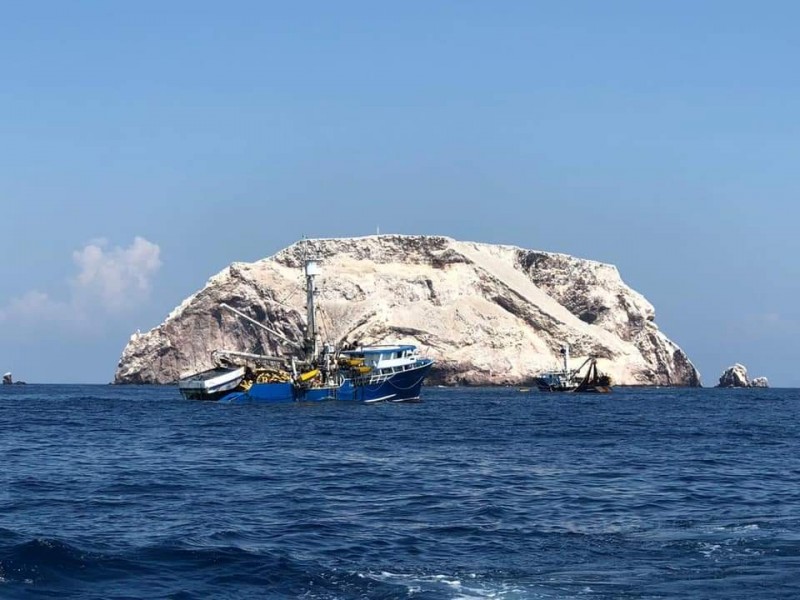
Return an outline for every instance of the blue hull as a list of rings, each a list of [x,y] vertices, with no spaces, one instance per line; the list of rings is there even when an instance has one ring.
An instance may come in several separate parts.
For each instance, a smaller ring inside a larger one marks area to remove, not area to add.
[[[339,385],[319,387],[304,387],[289,383],[256,383],[247,391],[232,392],[219,399],[220,403],[275,403],[339,401],[371,403],[384,401],[395,402],[415,400],[419,399],[422,384],[433,363],[430,359],[421,360],[412,368],[383,376],[364,377],[356,379],[345,378]]]

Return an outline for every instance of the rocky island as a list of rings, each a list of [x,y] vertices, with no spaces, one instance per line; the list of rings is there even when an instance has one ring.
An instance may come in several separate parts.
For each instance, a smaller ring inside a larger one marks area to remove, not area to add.
[[[766,388],[770,386],[766,377],[757,377],[751,380],[749,379],[746,367],[739,362],[727,368],[721,375],[717,387],[724,388],[740,388],[753,387]]]
[[[291,339],[302,339],[305,317],[302,266],[303,253],[311,249],[321,262],[322,274],[318,279],[321,334],[332,343],[413,343],[436,362],[426,383],[452,385],[527,385],[538,372],[558,366],[561,345],[568,342],[575,362],[592,356],[617,385],[699,386],[699,374],[683,351],[657,328],[653,305],[623,282],[616,266],[565,255],[510,246],[459,241],[443,236],[380,235],[355,238],[305,240],[255,263],[234,263],[210,279],[205,287],[188,298],[150,332],[133,334],[124,350],[115,375],[115,383],[170,383],[187,373],[212,367],[211,351],[221,349],[287,356],[291,351],[284,343],[220,307],[224,302]]]

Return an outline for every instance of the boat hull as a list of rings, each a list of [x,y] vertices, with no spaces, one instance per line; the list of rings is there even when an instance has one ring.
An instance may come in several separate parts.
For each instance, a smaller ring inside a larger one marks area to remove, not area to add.
[[[544,392],[588,393],[610,393],[613,389],[608,385],[597,384],[592,382],[584,382],[580,384],[574,384],[554,383],[552,379],[548,378],[537,378],[535,381],[539,391]]]
[[[307,387],[291,383],[255,383],[247,391],[235,391],[218,398],[221,403],[263,403],[276,404],[298,402],[340,401],[365,403],[414,401],[419,399],[422,384],[433,363],[429,358],[418,361],[413,367],[383,376],[369,376],[354,378],[345,378],[339,383],[335,385],[316,387]]]
[[[181,379],[178,383],[179,390],[185,398],[195,400],[218,400],[236,389],[244,379],[245,369],[241,367],[233,368],[218,367]]]
[[[572,379],[568,373],[562,372],[549,372],[535,378],[535,382],[539,390],[548,392],[551,391],[564,392],[573,391],[578,387],[578,383]]]
[[[536,381],[537,388],[543,392],[569,392],[577,390],[577,385],[554,385],[545,381],[540,382]]]

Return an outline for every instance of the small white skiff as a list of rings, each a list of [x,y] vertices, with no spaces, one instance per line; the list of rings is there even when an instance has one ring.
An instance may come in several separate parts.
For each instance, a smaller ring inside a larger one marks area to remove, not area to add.
[[[243,380],[245,373],[245,367],[228,368],[222,367],[217,367],[180,379],[178,385],[181,394],[188,399],[206,399],[211,400],[216,399],[221,395],[235,389]]]

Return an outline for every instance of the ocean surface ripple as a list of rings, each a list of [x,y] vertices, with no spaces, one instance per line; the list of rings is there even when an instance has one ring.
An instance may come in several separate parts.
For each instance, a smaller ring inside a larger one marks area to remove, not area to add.
[[[0,387],[0,442],[3,464],[0,492],[0,598],[173,599],[302,598],[306,599],[387,598],[438,599],[471,598],[799,598],[800,589],[800,390],[621,389],[608,396],[551,395],[508,388],[426,388],[423,403],[370,405],[329,404],[276,406],[232,405],[183,401],[173,387],[28,385]]]

